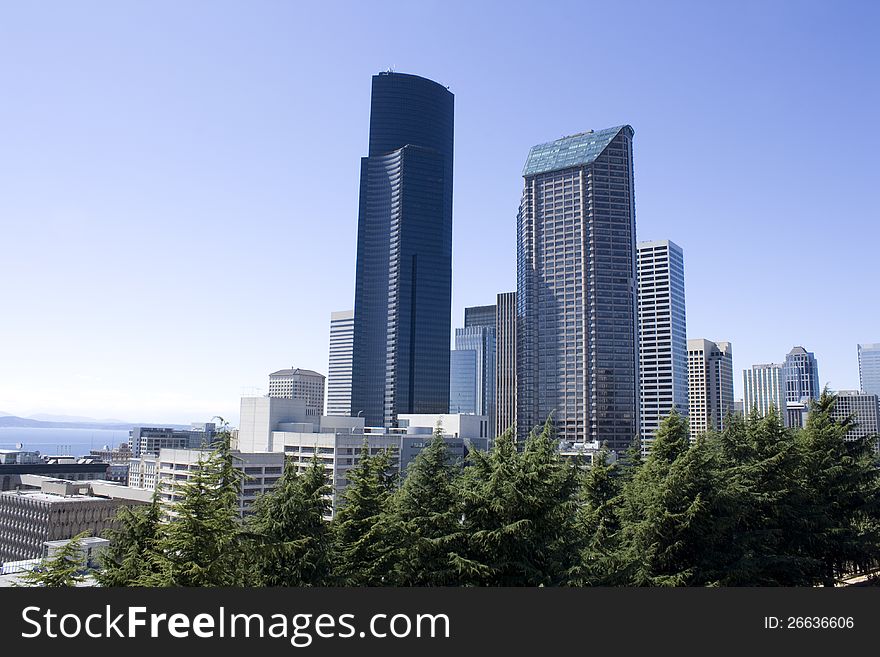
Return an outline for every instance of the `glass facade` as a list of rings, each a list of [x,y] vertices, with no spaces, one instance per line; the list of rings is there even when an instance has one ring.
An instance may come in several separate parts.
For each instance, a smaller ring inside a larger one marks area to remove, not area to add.
[[[473,350],[452,350],[450,354],[450,391],[449,414],[472,414],[477,413],[477,398],[478,394],[477,369],[478,353]]]
[[[327,415],[336,416],[349,416],[351,408],[351,384],[354,314],[353,310],[331,313],[328,375],[327,384]]]
[[[495,326],[485,326],[474,325],[461,329],[456,329],[455,336],[455,345],[456,351],[472,351],[475,355],[474,366],[474,379],[476,387],[476,396],[473,411],[458,411],[450,409],[450,413],[460,413],[471,412],[481,415],[485,415],[489,418],[490,426],[494,426],[495,379],[496,331]],[[494,324],[494,305],[492,317]]]
[[[786,402],[791,403],[803,403],[820,398],[820,388],[817,361],[813,353],[806,351],[802,346],[796,346],[787,354],[784,364],[784,373],[786,392]]]
[[[362,159],[356,271],[351,414],[364,416],[367,426],[395,426],[399,413],[445,413],[449,406],[449,348],[451,295],[453,118],[454,95],[441,85],[417,76],[388,72],[372,77],[369,156]]]
[[[584,133],[533,147],[524,168],[524,188],[518,218],[517,317],[517,432],[520,440],[551,415],[561,440],[606,442],[612,449],[625,450],[639,434],[635,218],[633,187],[632,127],[622,126],[601,131]]]
[[[880,396],[880,343],[875,343],[871,344],[858,344],[858,354],[860,378],[860,386],[862,392]]]
[[[496,306],[495,393],[495,435],[499,436],[516,425],[516,292],[498,293]]]
[[[785,385],[784,366],[780,364],[754,364],[751,369],[743,371],[744,393],[744,413],[747,418],[755,411],[761,416],[767,415],[771,406],[778,411],[788,424]]]

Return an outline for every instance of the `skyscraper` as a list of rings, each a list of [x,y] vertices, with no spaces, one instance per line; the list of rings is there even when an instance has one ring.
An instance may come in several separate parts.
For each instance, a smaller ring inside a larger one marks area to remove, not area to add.
[[[477,368],[478,353],[474,350],[451,350],[450,355],[450,391],[449,414],[476,414],[478,395]]]
[[[518,217],[517,318],[517,429],[520,440],[552,414],[560,438],[572,442],[606,441],[611,449],[626,449],[639,433],[637,310],[636,298],[635,215],[633,190],[632,127],[621,126],[594,132],[587,132],[532,147],[524,168],[524,188]]]
[[[688,415],[688,367],[684,278],[684,259],[682,249],[672,241],[664,240],[639,242],[637,248],[640,397],[640,412],[642,447],[647,450],[661,421],[673,410],[684,416]]]
[[[328,377],[327,384],[327,415],[336,416],[349,416],[351,409],[351,388],[354,314],[354,310],[331,312]]]
[[[453,94],[435,82],[414,75],[386,72],[372,77],[369,155],[362,159],[356,271],[351,415],[362,415],[370,426],[395,426],[398,413],[446,413],[449,406],[449,349],[451,294],[453,123]]]
[[[817,361],[814,354],[805,350],[803,346],[796,346],[787,354],[784,364],[784,369],[786,396],[786,401],[792,403],[802,403],[819,398],[821,392],[819,382]]]
[[[495,406],[495,435],[500,436],[510,428],[515,426],[516,416],[516,292],[498,293],[496,307]]]
[[[786,409],[786,399],[784,371],[783,364],[755,364],[752,368],[743,371],[744,389],[744,412],[747,419],[756,409],[759,415],[766,415],[772,406],[780,413],[782,418],[788,423]]]
[[[846,436],[849,441],[868,437],[877,437],[880,433],[880,403],[876,394],[865,393],[857,391],[839,391],[832,414],[836,420],[841,421],[851,418],[853,422],[852,426]]]
[[[858,344],[858,353],[861,391],[865,393],[872,394],[880,396],[880,343]]]
[[[473,408],[465,411],[457,400],[450,399],[450,413],[474,413],[489,417],[490,426],[494,427],[496,335],[495,320],[495,306],[483,306],[465,309],[465,328],[456,329],[454,356],[457,352],[470,351],[474,353],[472,378],[476,389]],[[465,380],[465,374],[456,369],[462,367],[469,367],[470,360],[453,358],[451,362],[451,395],[458,382]]]
[[[734,395],[732,347],[730,342],[714,342],[703,339],[689,339],[688,344],[688,383],[689,423],[691,436],[695,437],[710,430],[720,431],[725,428],[727,416],[734,412]]]

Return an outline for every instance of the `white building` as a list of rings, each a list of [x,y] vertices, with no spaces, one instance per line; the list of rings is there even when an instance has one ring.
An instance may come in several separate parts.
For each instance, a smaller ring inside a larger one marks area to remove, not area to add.
[[[640,428],[643,452],[649,450],[656,431],[662,421],[674,410],[684,417],[688,414],[688,371],[683,250],[676,244],[668,240],[638,242],[637,248],[639,353],[640,391]]]
[[[152,491],[159,487],[161,502],[172,505],[180,499],[182,494],[179,486],[186,483],[198,468],[200,463],[209,459],[212,454],[211,450],[162,449],[158,456],[143,456],[139,459],[132,459],[129,476],[130,485]],[[246,453],[232,450],[233,467],[244,472],[245,478],[239,498],[239,511],[242,516],[248,514],[248,508],[258,495],[271,491],[283,473],[284,457],[282,453]]]
[[[748,369],[743,371],[744,389],[744,414],[747,419],[756,408],[760,416],[767,415],[773,405],[788,425],[786,398],[784,368],[783,364],[757,364]]]
[[[328,374],[327,385],[327,400],[326,411],[328,415],[336,415],[347,416],[351,415],[351,394],[354,327],[354,310],[331,312]]]
[[[306,415],[313,417],[320,417],[324,412],[324,399],[325,377],[315,371],[295,368],[276,371],[269,375],[269,397],[304,400],[306,407]]]
[[[734,412],[734,395],[732,346],[730,342],[714,342],[704,339],[689,339],[688,344],[688,393],[690,434],[694,437],[711,430],[720,431],[724,429],[727,416]]]
[[[832,415],[838,421],[851,417],[854,421],[854,425],[847,435],[847,439],[857,439],[880,436],[880,403],[878,395],[848,390],[837,392],[837,399]]]

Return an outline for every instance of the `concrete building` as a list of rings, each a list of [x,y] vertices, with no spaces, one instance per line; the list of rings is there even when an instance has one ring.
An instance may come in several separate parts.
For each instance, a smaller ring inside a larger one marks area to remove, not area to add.
[[[560,439],[573,442],[607,441],[611,450],[627,449],[639,431],[638,344],[632,127],[626,125],[593,132],[585,132],[531,148],[523,172],[524,184],[517,225],[517,433],[522,440],[533,427],[543,424],[552,413]]]
[[[351,412],[352,358],[353,350],[354,310],[331,312],[329,355],[327,387],[327,400],[326,411],[327,415],[348,416]]]
[[[362,415],[369,426],[395,427],[399,413],[446,412],[449,407],[449,341],[451,325],[453,152],[454,96],[446,87],[428,79],[389,71],[372,77],[372,86],[368,156],[361,160],[360,199],[358,219],[352,383],[352,416]]]
[[[660,422],[674,410],[683,416],[688,416],[688,368],[683,250],[676,244],[668,240],[638,242],[637,249],[640,397],[640,432],[643,452],[648,451]]]
[[[746,419],[757,409],[758,414],[763,416],[767,414],[772,406],[779,412],[787,426],[789,421],[787,415],[787,400],[785,388],[784,368],[782,364],[755,364],[752,368],[743,371],[744,391],[744,412]]]
[[[306,415],[318,418],[324,414],[325,376],[314,371],[297,368],[278,370],[269,375],[269,397],[304,400],[306,407]]]
[[[495,420],[494,435],[499,436],[509,429],[514,428],[516,421],[516,298],[516,292],[498,293],[496,307],[496,327]]]
[[[862,392],[880,396],[880,343],[867,343],[858,345],[858,355],[860,379],[860,387]]]
[[[695,437],[708,431],[721,431],[725,428],[728,415],[735,412],[732,349],[731,342],[714,342],[704,339],[691,339],[687,341],[688,357],[688,379],[689,423],[691,436]]]
[[[210,450],[162,449],[158,455],[143,457],[130,468],[130,485],[152,491],[158,486],[160,499],[163,503],[171,506],[181,498],[182,493],[180,486],[185,485],[202,462],[206,461],[212,455]],[[249,508],[258,496],[271,490],[283,473],[284,461],[284,453],[244,453],[233,449],[232,454],[234,468],[243,472],[245,479],[239,497],[239,512],[242,517],[249,514]]]
[[[835,406],[832,415],[838,422],[851,417],[855,423],[846,437],[852,440],[869,437],[880,438],[880,399],[879,395],[854,391],[844,390],[838,392]],[[875,449],[879,446],[875,442]]]
[[[601,444],[598,442],[575,443],[567,441],[560,441],[558,448],[561,456],[574,460],[583,467],[591,467],[601,450]],[[617,453],[610,450],[607,459],[607,463],[612,464],[617,461]]]
[[[28,489],[0,493],[0,561],[16,561],[44,557],[46,542],[69,539],[86,530],[97,537],[116,525],[115,516],[121,506],[134,506],[148,502],[141,491],[133,491],[126,487],[100,481],[70,481],[35,475],[22,475],[23,483]]]
[[[48,457],[41,455],[38,451],[22,450],[10,450],[2,449],[0,453],[0,491],[15,490],[22,487],[22,475],[39,475],[68,480],[85,480],[108,479],[110,464],[92,458],[80,457]]]
[[[157,454],[162,448],[181,449],[193,449],[210,446],[214,442],[216,431],[215,423],[203,423],[201,424],[193,424],[190,429],[180,429],[156,427],[135,427],[129,431],[129,445],[131,453],[131,458],[136,458],[143,454]]]

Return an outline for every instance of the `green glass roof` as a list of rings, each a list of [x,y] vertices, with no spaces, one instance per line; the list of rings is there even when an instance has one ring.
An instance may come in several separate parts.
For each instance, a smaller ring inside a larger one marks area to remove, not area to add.
[[[542,173],[586,165],[590,164],[600,155],[619,132],[628,126],[622,125],[597,131],[592,131],[566,137],[550,142],[533,146],[530,150],[522,175],[526,177]]]

